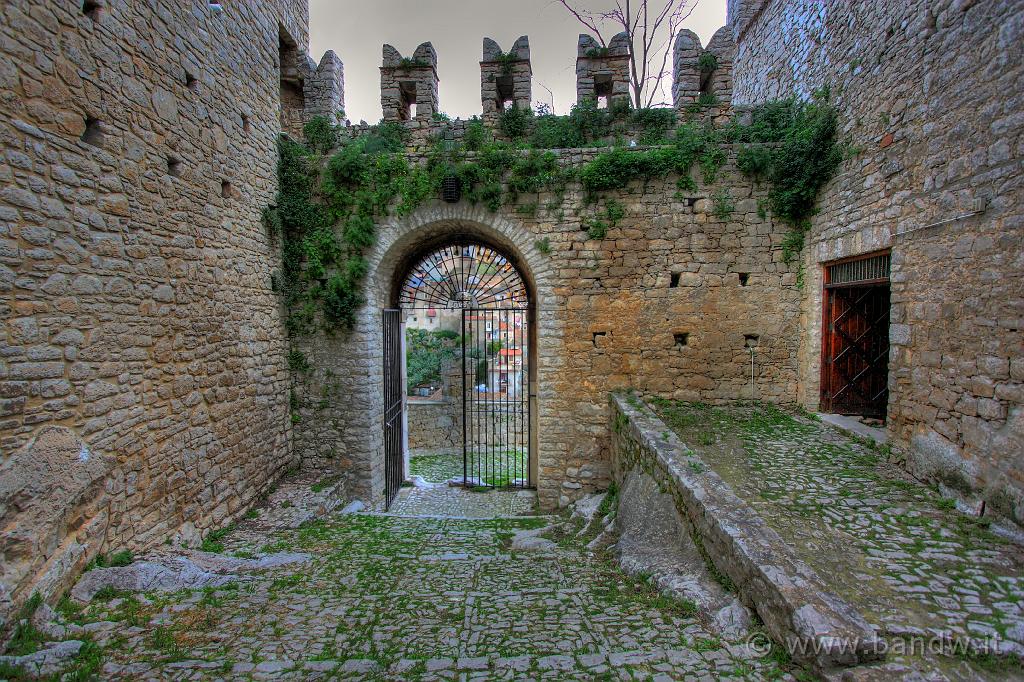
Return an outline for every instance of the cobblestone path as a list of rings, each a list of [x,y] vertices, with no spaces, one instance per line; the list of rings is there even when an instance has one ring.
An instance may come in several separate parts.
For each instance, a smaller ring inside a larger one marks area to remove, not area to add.
[[[443,484],[435,484],[428,487],[403,487],[392,504],[390,514],[398,516],[436,516],[462,518],[487,518],[521,516],[533,513],[537,507],[536,492],[529,490],[503,489],[481,491],[467,490],[461,487],[454,487]]]
[[[461,477],[465,474],[471,477],[478,477],[488,484],[500,486],[508,484],[513,479],[521,480],[527,476],[528,460],[526,452],[521,450],[498,450],[491,452],[469,452],[468,471],[464,467],[462,450],[449,450],[425,451],[413,455],[410,459],[410,475],[419,476],[430,482],[444,482],[452,478]]]
[[[720,409],[667,401],[652,401],[659,414],[680,436],[808,562],[835,592],[854,605],[892,641],[901,646],[912,637],[936,635],[981,645],[997,641],[1000,650],[1024,654],[1024,551],[1019,543],[990,529],[989,519],[978,519],[955,510],[953,501],[913,480],[886,459],[887,449],[856,441],[812,418],[788,415],[770,407]],[[1017,665],[986,670],[984,656],[965,669],[956,655],[933,660],[952,678],[1022,673]]]
[[[308,564],[257,571],[247,580],[215,590],[179,592],[172,596],[107,594],[79,612],[64,608],[66,616],[78,622],[115,621],[117,626],[94,626],[105,648],[104,678],[202,679],[207,678],[399,680],[625,680],[794,679],[769,660],[759,660],[743,645],[723,642],[707,631],[692,608],[661,598],[573,540],[562,540],[556,549],[542,553],[509,551],[513,533],[548,523],[548,518],[457,519],[365,514],[336,515],[300,528],[269,533],[241,528],[224,538],[224,553],[246,556],[258,552],[305,552],[313,558]],[[496,494],[460,491],[463,496]]]

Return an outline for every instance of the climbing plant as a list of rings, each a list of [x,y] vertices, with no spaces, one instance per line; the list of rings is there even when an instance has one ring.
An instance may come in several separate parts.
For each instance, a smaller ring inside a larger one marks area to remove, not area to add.
[[[829,101],[829,91],[821,90],[809,101],[793,98],[765,105],[754,110],[749,125],[734,123],[725,131],[729,140],[747,144],[738,151],[737,164],[741,172],[752,177],[765,179],[769,182],[768,205],[772,212],[790,225],[791,229],[783,245],[784,258],[788,263],[802,247],[819,192],[834,176],[845,155],[845,149],[837,140],[838,114]]]
[[[405,215],[440,192],[442,180],[455,177],[461,184],[463,198],[494,211],[522,196],[550,190],[561,198],[571,181],[579,181],[587,204],[596,204],[605,193],[625,188],[630,182],[675,177],[680,192],[697,190],[691,171],[697,168],[705,185],[713,185],[727,156],[723,144],[741,143],[737,164],[743,173],[769,181],[768,208],[793,227],[783,246],[787,262],[801,247],[818,192],[835,172],[844,155],[836,140],[837,117],[824,92],[811,101],[787,100],[755,108],[748,124],[732,123],[724,128],[687,122],[674,129],[675,113],[668,110],[616,108],[599,110],[591,101],[578,104],[567,117],[513,108],[504,112],[498,128],[512,141],[494,141],[480,120],[469,121],[462,144],[436,139],[421,163],[411,163],[406,153],[408,131],[399,123],[382,123],[351,139],[323,117],[314,118],[305,127],[303,143],[283,136],[279,143],[279,189],[275,204],[265,212],[264,222],[281,247],[282,262],[273,284],[283,296],[288,313],[287,324],[291,334],[309,333],[319,321],[328,332],[351,327],[364,300],[361,286],[368,268],[364,253],[376,243],[378,223],[390,214]],[[617,145],[577,167],[567,166],[549,149],[607,143],[607,138],[627,130],[640,131],[640,138],[658,142],[654,147],[633,149]],[[590,238],[599,239],[624,216],[624,207],[613,199],[605,199],[603,208],[582,221]],[[724,220],[733,209],[728,192],[721,188],[715,196],[715,213]],[[537,212],[537,203],[516,205],[521,212]]]

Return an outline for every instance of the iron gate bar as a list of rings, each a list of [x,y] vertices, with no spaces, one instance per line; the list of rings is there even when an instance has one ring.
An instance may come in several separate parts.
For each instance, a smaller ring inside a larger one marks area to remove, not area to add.
[[[385,458],[385,510],[390,508],[404,480],[404,455],[403,451],[404,405],[402,349],[403,345],[401,319],[402,311],[395,309],[384,309],[383,314],[383,338],[384,414],[383,418]]]
[[[517,308],[467,308],[462,310],[463,376],[463,481],[471,480],[498,487],[528,487],[532,485],[531,463],[532,457],[530,436],[532,395],[529,390],[528,310]]]
[[[406,310],[438,308],[461,312],[463,482],[473,479],[516,487],[533,486],[532,471],[535,444],[532,434],[533,392],[529,326],[534,320],[525,282],[511,260],[498,251],[462,235],[422,257],[409,269],[399,291],[399,305]],[[489,346],[495,350],[493,356],[488,353]]]

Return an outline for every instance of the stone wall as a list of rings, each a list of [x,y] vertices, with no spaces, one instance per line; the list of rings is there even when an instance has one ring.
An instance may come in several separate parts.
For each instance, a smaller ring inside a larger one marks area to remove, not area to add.
[[[805,96],[827,84],[840,113],[843,136],[856,151],[822,194],[804,259],[806,281],[801,358],[801,401],[809,408],[816,408],[819,394],[822,262],[885,248],[892,248],[890,391],[887,425],[897,444],[910,448],[912,468],[956,486],[978,489],[998,510],[1024,520],[1024,306],[1020,282],[1024,280],[1024,175],[1021,171],[1024,154],[1024,14],[1013,0],[917,0],[901,3],[849,3],[844,0],[733,0],[728,11],[738,45],[734,76],[734,104],[755,103],[794,94]]]
[[[434,401],[409,401],[407,409],[408,446],[411,452],[428,452],[457,449],[462,448],[461,402],[453,399]]]
[[[314,336],[297,342],[314,369],[301,377],[297,392],[301,421],[296,428],[296,446],[309,461],[350,473],[352,491],[377,500],[383,489],[383,462],[380,427],[382,371],[380,309],[389,305],[395,279],[403,276],[403,260],[431,241],[455,234],[480,239],[500,249],[519,264],[533,291],[535,308],[536,414],[539,454],[539,493],[546,509],[608,484],[607,392],[632,388],[672,398],[719,403],[751,397],[751,343],[755,343],[753,396],[775,402],[796,401],[800,294],[795,266],[783,264],[781,244],[788,227],[759,215],[758,201],[765,193],[735,170],[732,150],[714,185],[704,185],[695,168],[696,192],[677,195],[676,178],[632,183],[626,190],[607,194],[623,204],[626,216],[599,241],[588,237],[582,223],[604,205],[587,205],[577,184],[561,198],[551,193],[520,195],[518,202],[493,213],[481,206],[430,202],[403,219],[391,218],[378,227],[378,243],[368,254],[367,305],[362,309],[355,331],[348,335]],[[580,165],[602,151],[589,149],[561,151],[561,163]],[[713,194],[728,192],[735,209],[724,218],[715,216]],[[329,393],[347,396],[344,402],[321,401],[327,387]]]
[[[269,276],[278,261],[259,219],[263,208],[273,200],[276,181],[276,140],[279,129],[280,39],[283,32],[305,49],[308,17],[305,0],[240,0],[215,8],[204,2],[102,0],[94,3],[9,0],[0,7],[0,147],[0,311],[0,629],[9,609],[37,589],[52,597],[98,550],[141,549],[166,540],[190,543],[244,511],[295,458],[291,448],[284,330]]]

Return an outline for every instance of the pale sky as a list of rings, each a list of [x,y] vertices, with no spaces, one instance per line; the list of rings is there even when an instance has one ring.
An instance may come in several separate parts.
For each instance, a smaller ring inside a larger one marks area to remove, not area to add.
[[[492,37],[506,52],[521,34],[530,36],[534,102],[553,102],[555,113],[564,114],[575,101],[575,64],[577,35],[584,30],[555,0],[310,0],[310,53],[317,62],[326,50],[333,49],[344,63],[346,114],[354,123],[362,119],[375,124],[381,117],[379,82],[382,44],[389,43],[409,58],[420,42],[431,41],[438,55],[440,109],[453,117],[467,118],[481,113],[479,63],[483,37]],[[701,0],[683,26],[697,33],[704,45],[725,21],[726,0]],[[613,5],[610,1],[586,0],[587,5],[597,10]]]

